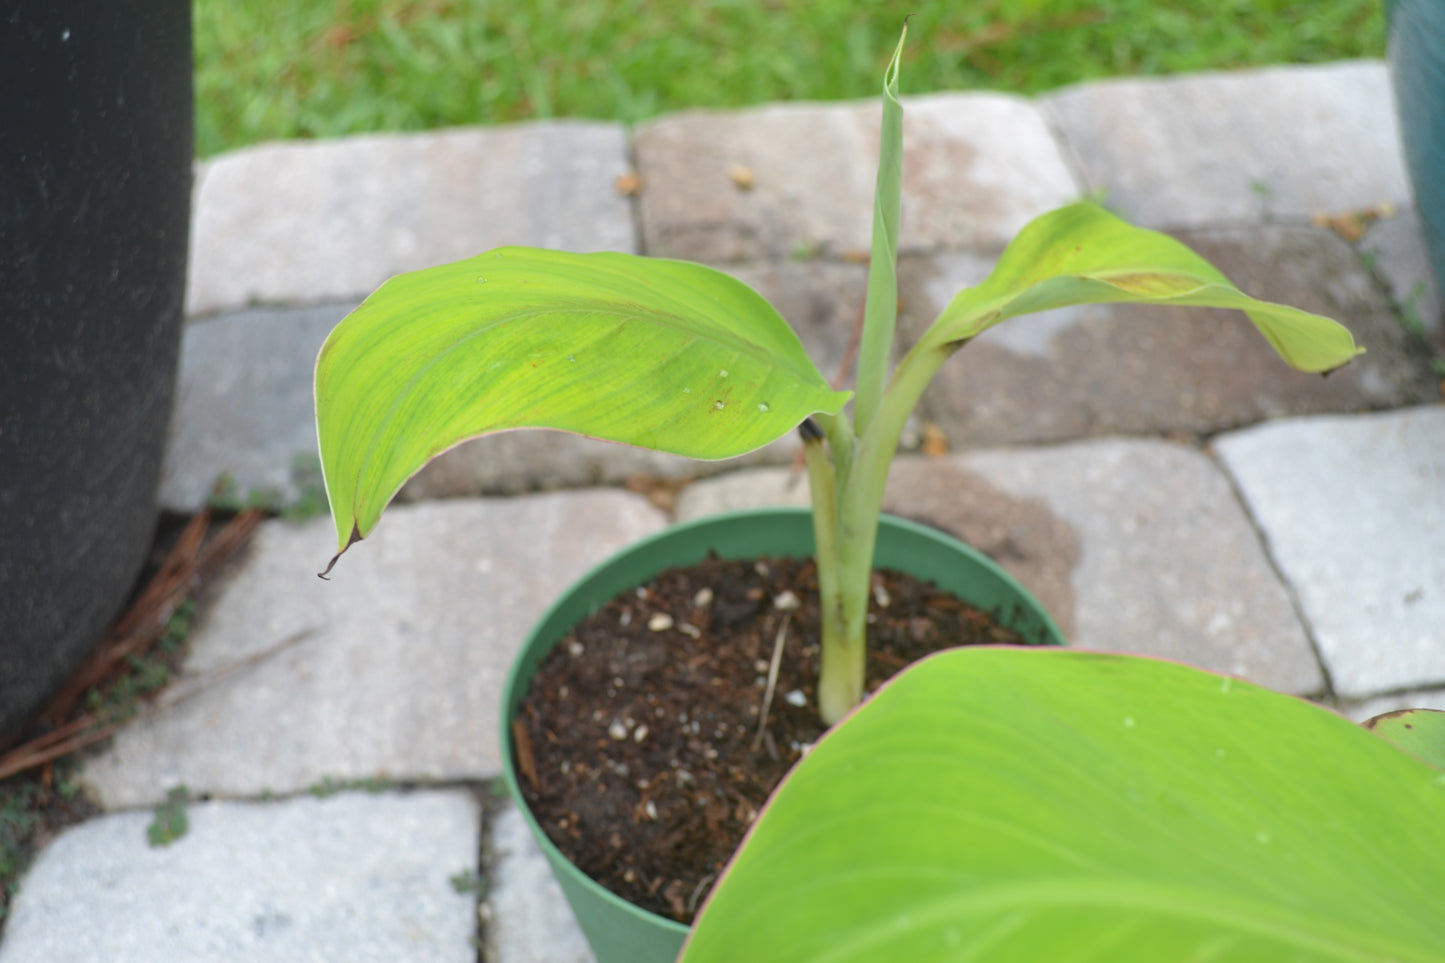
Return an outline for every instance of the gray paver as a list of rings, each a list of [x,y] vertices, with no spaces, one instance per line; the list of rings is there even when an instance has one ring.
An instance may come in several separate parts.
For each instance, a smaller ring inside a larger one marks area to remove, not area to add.
[[[313,374],[316,356],[329,331],[357,302],[336,305],[246,310],[188,325],[184,335],[177,396],[162,477],[161,504],[171,511],[188,512],[202,507],[220,475],[229,475],[242,496],[257,490],[273,490],[289,501],[299,494],[292,468],[300,457],[314,460],[317,446],[313,401]]]
[[[1421,708],[1445,711],[1445,689],[1434,689],[1409,692],[1378,697],[1345,705],[1340,710],[1349,718],[1360,723],[1381,714],[1409,708]]]
[[[10,917],[0,955],[2,963],[166,963],[181,960],[217,963],[310,963],[327,959],[360,963],[473,963],[475,922],[473,898],[455,892],[448,878],[476,867],[481,813],[465,791],[429,791],[406,794],[346,794],[326,799],[305,798],[269,803],[206,802],[188,807],[189,831],[166,847],[149,847],[145,832],[152,815],[142,812],[108,815],[66,831],[44,850],[25,880]]]
[[[1215,446],[1268,544],[1279,571],[1292,586],[1339,695],[1358,698],[1396,689],[1427,687],[1445,681],[1445,497],[1445,407],[1436,405],[1370,415],[1307,418],[1264,424],[1216,439]]]
[[[301,304],[361,298],[396,273],[472,256],[495,246],[517,244],[578,250],[635,250],[636,242],[630,203],[614,189],[614,180],[627,170],[626,136],[622,125],[559,120],[494,128],[464,128],[423,133],[362,135],[333,141],[272,143],[244,149],[209,160],[200,168],[195,191],[186,311],[193,316],[264,303]]]
[[[1176,77],[1092,82],[1042,97],[1041,105],[1066,141],[1090,189],[1106,189],[1109,206],[1136,222],[1150,227],[1176,228],[1307,219],[1314,213],[1353,211],[1385,203],[1405,206],[1412,197],[1402,158],[1393,96],[1384,62],[1360,61],[1314,66],[1285,66],[1226,73],[1198,73]]]
[[[880,110],[876,100],[842,105],[780,104],[738,111],[679,113],[640,126],[633,140],[642,179],[641,222],[647,253],[719,263],[791,256],[800,251],[840,255],[866,254],[870,246]],[[904,98],[904,170],[900,243],[903,250],[931,250],[945,245],[997,250],[1031,218],[1078,196],[1079,189],[1036,107],[1026,99],[999,94],[969,93]],[[752,173],[752,185],[743,189],[731,176],[738,165]]]
[[[1075,531],[1038,499],[1014,497],[967,470],[960,461],[903,456],[893,463],[882,510],[932,525],[977,548],[1013,575],[1044,605],[1066,636],[1073,635],[1075,614],[1074,568],[1078,561],[1079,547]],[[808,506],[810,499],[806,477],[786,469],[762,469],[735,473],[689,486],[679,494],[675,512],[680,520],[726,511],[775,505]]]
[[[1409,338],[1355,252],[1332,232],[1305,227],[1266,227],[1185,232],[1181,238],[1251,294],[1338,318],[1369,351],[1326,379],[1287,367],[1242,313],[1204,309],[1131,305],[1088,305],[1012,319],[987,331],[948,361],[926,394],[920,412],[943,428],[955,443],[971,445],[1053,441],[1108,434],[1174,432],[1206,434],[1272,417],[1418,402],[1438,396],[1425,353]],[[967,253],[908,260],[900,274],[905,307],[899,328],[910,341],[920,335],[959,289],[983,279],[993,262]]]
[[[497,963],[593,963],[595,958],[550,868],[519,811],[510,806],[498,814],[491,827],[491,849],[493,858],[487,870],[488,890],[484,909],[489,958]]]
[[[1030,519],[1028,527],[1007,527],[994,542],[1000,562],[1010,569],[1051,546],[1077,553],[1071,572],[1072,592],[1040,598],[1061,623],[1073,625],[1071,640],[1081,647],[1155,655],[1241,676],[1274,689],[1299,694],[1322,692],[1325,682],[1304,631],[1254,532],[1224,477],[1204,455],[1186,446],[1159,441],[1107,439],[1042,449],[981,451],[907,464],[904,475],[891,475],[888,507],[919,519],[958,517],[960,492],[987,493],[972,478],[981,478],[1008,499],[975,505],[972,512],[984,519],[996,508],[1002,516]],[[678,516],[780,500],[781,476],[747,472],[697,483],[679,497]],[[1065,528],[1019,513],[1019,502],[1040,500]],[[1029,588],[1039,575],[1015,572]],[[794,492],[789,499],[806,502],[806,494]],[[1072,611],[1058,608],[1071,599]]]
[[[1372,225],[1361,242],[1360,248],[1373,262],[1377,271],[1388,286],[1392,298],[1403,310],[1418,319],[1422,334],[1440,350],[1445,352],[1445,305],[1429,259],[1418,213],[1411,208]]]
[[[325,583],[315,577],[336,545],[329,518],[294,526],[280,521],[263,524],[243,562],[229,575],[196,628],[182,681],[243,665],[194,696],[121,731],[111,748],[85,766],[84,778],[108,808],[152,804],[179,782],[199,793],[246,796],[302,790],[326,778],[485,779],[499,771],[497,728],[500,692],[511,658],[535,620],[568,584],[609,553],[663,526],[665,518],[639,497],[613,490],[532,496],[508,500],[458,500],[393,508],[367,542],[352,548]],[[247,666],[246,659],[303,630],[312,634],[290,648]]]
[[[1284,589],[1273,574],[1257,536],[1223,476],[1207,458],[1190,447],[1157,441],[1112,439],[1020,452],[994,451],[963,457],[967,468],[1009,493],[1041,498],[1080,533],[1080,561],[1075,573],[1077,644],[1084,648],[1109,649],[1164,657],[1239,676],[1280,691],[1298,694],[1318,692],[1323,684],[1320,669]]]

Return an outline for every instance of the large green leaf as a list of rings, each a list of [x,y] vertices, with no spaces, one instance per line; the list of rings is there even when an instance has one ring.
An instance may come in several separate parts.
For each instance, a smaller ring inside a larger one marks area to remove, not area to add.
[[[1445,775],[1326,710],[1246,683],[1163,661],[1079,651],[981,648],[945,652],[903,673],[824,738],[777,791],[702,912],[684,961],[987,961],[1113,963],[1445,960]]]
[[[1445,711],[1416,708],[1393,711],[1377,716],[1364,723],[1364,727],[1397,747],[1445,772]]]
[[[831,389],[783,318],[757,293],[728,275],[694,264],[611,253],[578,254],[512,247],[391,279],[337,326],[321,349],[316,372],[316,400],[320,453],[341,549],[369,533],[399,486],[433,457],[471,437],[510,428],[549,427],[705,460],[743,454],[782,436],[815,411],[839,412],[849,396]]]
[[[1241,309],[1288,364],[1300,370],[1318,372],[1340,367],[1360,352],[1347,329],[1328,318],[1247,296],[1234,287],[1223,274],[1184,245],[1166,235],[1127,224],[1092,202],[1080,202],[1043,215],[1028,224],[1006,249],[987,280],[955,296],[926,335],[923,343],[930,348],[961,342],[1010,317],[1072,305],[1107,302],[1131,302]]]

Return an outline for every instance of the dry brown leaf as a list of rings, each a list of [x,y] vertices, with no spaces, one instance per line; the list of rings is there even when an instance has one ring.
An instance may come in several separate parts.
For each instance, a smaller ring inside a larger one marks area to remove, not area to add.
[[[619,195],[626,196],[634,196],[640,193],[643,184],[642,179],[635,171],[629,171],[615,178],[614,188]]]
[[[921,449],[926,456],[933,457],[941,457],[947,454],[949,450],[949,441],[943,430],[936,423],[928,422],[922,427],[922,436]]]
[[[729,170],[729,177],[737,188],[746,191],[751,190],[755,184],[755,175],[751,168],[741,164],[733,164]]]

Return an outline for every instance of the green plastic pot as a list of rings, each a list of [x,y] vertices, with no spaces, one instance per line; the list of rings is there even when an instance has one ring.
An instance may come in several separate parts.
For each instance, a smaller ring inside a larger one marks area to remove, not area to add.
[[[713,552],[723,558],[746,559],[764,556],[800,557],[814,554],[812,518],[807,508],[774,508],[719,514],[678,525],[632,545],[594,568],[566,591],[534,626],[512,666],[505,685],[501,719],[503,769],[507,787],[543,851],[590,944],[599,963],[664,963],[676,959],[688,931],[686,926],[630,904],[591,879],[568,861],[543,832],[521,794],[511,736],[513,719],[539,664],[575,624],[620,594],[646,582],[666,568],[696,564]],[[989,612],[1036,644],[1065,644],[1064,637],[1042,606],[1011,576],[978,551],[934,529],[886,514],[880,521],[874,566],[895,569],[932,581],[962,599]]]

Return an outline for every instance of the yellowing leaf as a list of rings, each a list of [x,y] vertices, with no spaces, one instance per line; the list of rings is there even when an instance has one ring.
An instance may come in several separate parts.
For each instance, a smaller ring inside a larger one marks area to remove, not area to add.
[[[986,281],[955,296],[925,336],[923,344],[932,348],[963,341],[1010,317],[1085,303],[1124,302],[1241,309],[1286,362],[1299,370],[1319,372],[1335,369],[1362,352],[1347,329],[1329,318],[1244,295],[1208,262],[1168,235],[1131,226],[1093,203],[1080,202],[1043,215],[1026,226],[1004,252]]]
[[[780,437],[815,412],[837,413],[850,396],[832,390],[785,321],[759,294],[727,275],[699,265],[613,253],[575,254],[527,248],[502,248],[466,260],[398,276],[382,286],[331,333],[320,352],[316,374],[316,404],[321,458],[341,550],[370,532],[398,488],[430,459],[470,437],[512,428],[552,428],[702,459],[718,459],[742,454]]]

